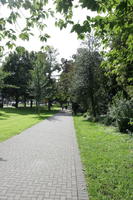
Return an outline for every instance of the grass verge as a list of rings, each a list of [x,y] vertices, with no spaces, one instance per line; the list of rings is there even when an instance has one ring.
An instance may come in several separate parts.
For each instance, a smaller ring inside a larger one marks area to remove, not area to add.
[[[121,134],[117,132],[114,128],[110,127],[104,126],[100,124],[86,121],[82,117],[76,116],[78,117],[74,117],[74,121],[78,140],[81,156],[81,159],[84,167],[87,184],[88,192],[90,197],[89,200],[129,200],[133,199],[133,138],[125,134]]]
[[[39,122],[40,121],[45,119],[51,116],[59,111],[59,108],[55,107],[54,107],[52,111],[46,111],[45,109],[41,109],[40,114],[36,114],[35,109],[36,108],[17,108],[19,109],[13,108],[6,108],[0,109],[0,142],[5,140],[17,134],[18,134],[24,130]]]

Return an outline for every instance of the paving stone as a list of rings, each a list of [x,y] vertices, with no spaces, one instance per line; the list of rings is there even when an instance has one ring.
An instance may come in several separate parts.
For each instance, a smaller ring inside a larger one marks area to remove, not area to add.
[[[67,200],[88,200],[86,189],[79,152],[76,139],[73,121],[71,114],[68,112],[60,112],[54,116],[43,121],[24,131],[20,134],[4,142],[0,143],[0,200]]]

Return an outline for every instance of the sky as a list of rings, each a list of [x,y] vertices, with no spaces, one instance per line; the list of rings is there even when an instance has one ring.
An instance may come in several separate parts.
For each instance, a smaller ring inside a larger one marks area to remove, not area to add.
[[[66,29],[61,30],[54,25],[55,21],[55,19],[50,17],[46,22],[47,23],[47,27],[45,31],[51,36],[49,40],[43,45],[50,45],[57,49],[59,53],[59,55],[58,59],[64,58],[69,59],[72,55],[76,53],[77,47],[78,49],[82,41],[78,39],[77,38],[77,34],[75,33],[70,33],[71,29],[69,25]],[[39,40],[38,36],[39,34],[37,33],[39,33],[37,29],[35,29],[33,30],[34,34],[34,37],[31,37],[29,41],[23,41],[19,39],[17,42],[17,45],[24,46],[27,50],[32,51],[32,50],[37,51],[39,51],[42,44]],[[84,21],[87,15],[92,16],[96,16],[96,13],[85,9],[78,8],[73,10],[73,18],[75,22],[79,22],[82,23],[83,19]],[[25,26],[24,25],[24,16],[25,18],[27,14],[23,9],[22,11],[22,15],[23,15],[21,19],[19,19],[15,27],[10,27],[13,28],[19,32],[20,32],[21,27]],[[9,14],[9,10],[5,7],[4,8],[0,8],[1,10],[0,9],[1,16],[6,16]],[[53,8],[53,6],[51,3],[47,6]]]

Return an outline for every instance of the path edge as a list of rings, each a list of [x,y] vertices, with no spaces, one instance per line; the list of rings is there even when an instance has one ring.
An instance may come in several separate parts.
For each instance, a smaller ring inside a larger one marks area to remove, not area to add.
[[[86,183],[85,176],[83,172],[83,166],[81,160],[80,152],[79,150],[79,146],[78,144],[76,131],[75,129],[73,116],[71,115],[73,123],[73,136],[75,139],[74,138],[75,143],[74,141],[75,145],[74,143],[75,149],[75,166],[77,178],[77,184],[78,196],[78,200],[89,200],[89,196],[88,195]]]

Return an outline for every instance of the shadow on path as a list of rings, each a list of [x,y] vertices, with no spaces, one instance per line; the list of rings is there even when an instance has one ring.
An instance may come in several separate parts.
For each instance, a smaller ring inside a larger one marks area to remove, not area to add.
[[[4,162],[8,160],[4,160],[4,159],[0,157],[0,161],[3,161]]]
[[[60,112],[51,117],[50,117],[46,120],[51,121],[62,121],[58,119],[57,120],[57,116],[68,117],[66,116],[71,116],[71,111],[60,111]]]

